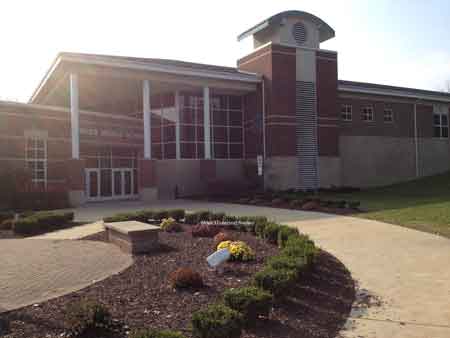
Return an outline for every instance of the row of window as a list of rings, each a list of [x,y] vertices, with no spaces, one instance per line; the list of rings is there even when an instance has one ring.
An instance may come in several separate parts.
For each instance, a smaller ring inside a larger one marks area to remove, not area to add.
[[[433,136],[437,138],[449,138],[449,124],[448,115],[444,113],[433,113]],[[372,106],[365,106],[361,108],[361,120],[365,122],[374,122],[374,110]],[[351,105],[341,105],[341,119],[344,121],[352,121],[352,115],[353,113]],[[383,114],[383,121],[386,123],[394,123],[394,117],[393,110],[389,108],[385,108]]]
[[[374,122],[374,110],[372,106],[366,106],[361,108],[361,120],[365,122]],[[353,115],[353,110],[352,105],[342,105],[341,110],[341,119],[344,121],[352,121]],[[386,123],[394,123],[394,117],[393,110],[389,108],[385,108],[383,114],[383,121]]]

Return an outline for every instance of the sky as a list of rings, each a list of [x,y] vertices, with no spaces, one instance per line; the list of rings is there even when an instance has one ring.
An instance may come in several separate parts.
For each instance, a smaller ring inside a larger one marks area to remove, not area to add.
[[[123,1],[81,0],[2,0],[0,23],[0,99],[27,102],[58,52],[64,51],[172,59],[229,66],[235,66],[237,59],[252,51],[251,37],[240,43],[236,39],[237,35],[270,16],[285,10],[300,10],[309,12],[319,17],[336,30],[336,37],[322,44],[321,48],[337,51],[339,60],[339,79],[403,86],[434,90],[443,90],[450,79],[450,0],[327,0],[271,0],[178,1],[132,0]]]

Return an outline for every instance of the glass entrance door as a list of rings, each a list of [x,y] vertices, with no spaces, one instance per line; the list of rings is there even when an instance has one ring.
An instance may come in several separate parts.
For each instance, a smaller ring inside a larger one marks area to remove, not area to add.
[[[99,200],[122,199],[127,199],[136,197],[138,193],[136,183],[137,178],[135,176],[137,172],[136,170],[128,168],[123,168],[119,169],[86,169],[86,193],[88,200],[93,201]]]

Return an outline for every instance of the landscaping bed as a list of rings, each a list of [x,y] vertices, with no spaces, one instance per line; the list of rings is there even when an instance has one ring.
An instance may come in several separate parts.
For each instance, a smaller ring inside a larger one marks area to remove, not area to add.
[[[253,218],[254,223],[219,214],[200,212],[194,215],[186,215],[185,221],[194,225],[181,224],[171,219],[160,219],[168,213],[143,211],[111,218],[108,221],[149,217],[161,220],[160,250],[151,254],[135,256],[133,265],[125,271],[77,292],[39,304],[0,315],[0,323],[10,323],[8,338],[72,337],[143,338],[213,337],[227,338],[242,337],[246,338],[305,337],[334,337],[345,322],[354,299],[354,284],[350,274],[340,262],[326,252],[317,249],[308,237],[300,234],[294,229],[267,221],[263,218]],[[231,259],[221,266],[220,272],[213,271],[206,262],[206,257],[223,247],[229,249]],[[206,223],[195,224],[205,218],[210,222],[219,218],[223,227],[227,220],[236,223],[217,235],[217,228]],[[147,332],[135,333],[136,329],[178,330],[181,335],[154,335]],[[108,334],[99,334],[99,330],[103,330],[103,324],[108,326]],[[90,240],[107,240],[103,234]],[[73,304],[85,304],[78,307],[73,310]],[[84,334],[74,334],[74,329]],[[85,331],[86,325],[91,325],[89,330]]]

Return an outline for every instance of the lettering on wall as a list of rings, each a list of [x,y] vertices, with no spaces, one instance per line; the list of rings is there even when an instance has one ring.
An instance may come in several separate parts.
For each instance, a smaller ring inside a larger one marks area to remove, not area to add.
[[[135,132],[137,131],[127,130],[123,128],[111,128],[107,129],[101,128],[88,128],[80,128],[80,135],[95,137],[108,137],[132,139],[143,139],[143,133]]]

